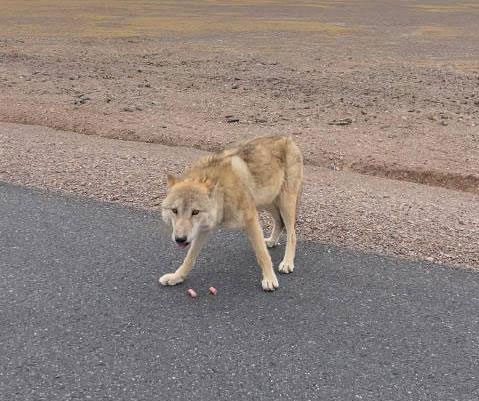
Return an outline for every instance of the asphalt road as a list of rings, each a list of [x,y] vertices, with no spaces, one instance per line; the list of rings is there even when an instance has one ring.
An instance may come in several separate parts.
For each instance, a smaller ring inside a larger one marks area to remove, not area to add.
[[[169,288],[159,287],[158,276],[177,267],[183,253],[175,248],[157,214],[117,206],[0,184],[0,398],[7,401],[48,400],[359,400],[479,400],[479,274],[348,251],[314,243],[300,243],[294,274],[280,277],[280,290],[267,294],[260,289],[259,272],[246,238],[240,233],[219,233],[213,237],[186,284]],[[184,293],[190,285],[201,294],[193,300]],[[277,266],[283,251],[282,246],[272,252]],[[210,284],[219,289],[216,298],[206,293]]]

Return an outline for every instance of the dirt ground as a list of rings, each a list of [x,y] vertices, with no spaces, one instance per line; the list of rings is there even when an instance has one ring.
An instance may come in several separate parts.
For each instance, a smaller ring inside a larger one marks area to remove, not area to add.
[[[164,170],[178,170],[201,151],[212,151],[236,140],[264,134],[292,134],[304,151],[308,184],[298,226],[303,238],[330,242],[388,254],[479,267],[478,227],[479,218],[479,5],[472,2],[448,1],[276,1],[272,0],[202,1],[18,1],[0,0],[0,122],[41,126],[66,131],[30,130],[3,123],[0,132],[0,179],[53,189],[57,189],[153,208],[152,194],[161,194]],[[118,162],[117,148],[131,155],[148,151],[153,164]],[[132,178],[124,184],[125,170]]]

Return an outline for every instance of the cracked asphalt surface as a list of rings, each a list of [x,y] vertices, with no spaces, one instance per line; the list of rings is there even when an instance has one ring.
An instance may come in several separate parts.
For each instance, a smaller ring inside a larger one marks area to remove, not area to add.
[[[280,289],[271,295],[260,290],[259,271],[247,241],[241,233],[220,232],[212,238],[186,284],[170,288],[159,287],[157,278],[176,267],[183,257],[170,240],[158,213],[39,191],[0,183],[0,392],[4,400],[227,400],[470,400],[479,399],[478,373],[479,363],[479,275],[473,272],[360,253],[316,243],[299,243],[295,273],[280,277]],[[188,286],[196,289],[200,297],[192,300],[185,293]],[[281,259],[283,246],[272,251],[276,266]],[[219,290],[215,298],[206,292],[211,284]]]

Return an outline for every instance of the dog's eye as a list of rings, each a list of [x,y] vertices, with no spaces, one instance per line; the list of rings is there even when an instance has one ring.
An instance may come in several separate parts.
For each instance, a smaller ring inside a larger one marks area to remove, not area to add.
[[[192,215],[196,215],[199,214],[199,210],[193,210],[192,213]]]
[[[176,208],[173,208],[171,209],[174,214],[178,214],[176,213],[178,212]]]

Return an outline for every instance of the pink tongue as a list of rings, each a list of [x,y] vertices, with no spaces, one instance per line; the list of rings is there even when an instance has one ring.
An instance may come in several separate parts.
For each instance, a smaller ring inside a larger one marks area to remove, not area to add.
[[[184,248],[188,246],[190,244],[186,242],[182,242],[184,243],[177,243],[179,247]]]

